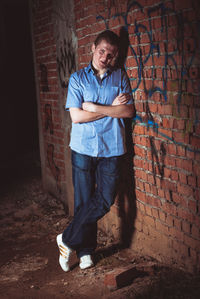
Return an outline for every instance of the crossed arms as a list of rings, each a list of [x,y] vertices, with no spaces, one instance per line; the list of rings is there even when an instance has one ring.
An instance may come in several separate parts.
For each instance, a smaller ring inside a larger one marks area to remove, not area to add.
[[[129,101],[130,97],[131,96],[127,93],[122,93],[115,98],[112,104],[113,105],[99,105],[92,102],[84,102],[82,105],[82,109],[80,108],[70,108],[70,115],[73,123],[82,123],[97,120],[106,116],[112,117],[115,118],[129,118],[133,117],[134,109],[132,104],[125,104]]]

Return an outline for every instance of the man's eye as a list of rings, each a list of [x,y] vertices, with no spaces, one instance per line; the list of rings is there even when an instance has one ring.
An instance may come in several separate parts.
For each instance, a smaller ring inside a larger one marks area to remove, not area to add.
[[[108,55],[107,57],[108,59],[112,59],[113,57],[113,55]]]

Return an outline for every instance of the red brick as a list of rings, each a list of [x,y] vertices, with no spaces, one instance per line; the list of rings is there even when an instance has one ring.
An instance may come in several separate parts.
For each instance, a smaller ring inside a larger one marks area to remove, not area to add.
[[[140,211],[144,213],[145,213],[145,205],[142,203],[137,201],[137,206]],[[142,220],[143,218],[143,213],[142,216],[138,212],[137,218],[140,219],[140,215],[141,217]]]
[[[197,179],[197,187],[200,188],[200,176],[198,176]]]
[[[179,194],[176,192],[172,192],[172,198],[173,202],[174,202],[180,206],[185,207],[183,208],[188,208],[188,200],[184,198],[181,194]]]
[[[171,166],[175,167],[175,158],[168,156],[166,156],[164,160],[165,165],[169,166],[167,167]]]
[[[197,201],[195,200],[189,200],[188,202],[188,206],[189,210],[193,212],[193,213],[197,213]]]
[[[187,185],[186,185],[179,183],[177,185],[177,192],[184,195],[185,196],[189,196],[187,197],[192,196],[193,196],[193,188]]]
[[[135,108],[137,112],[143,112],[144,110],[144,104],[141,102],[142,103],[138,102],[136,103],[135,104]],[[135,132],[135,129],[134,130]]]
[[[185,121],[180,119],[174,119],[173,126],[174,129],[183,130],[185,129]]]
[[[163,190],[159,188],[158,189],[158,196],[162,198],[164,198],[165,193],[164,190]]]
[[[170,169],[169,169],[165,167],[164,170],[164,174],[165,178],[171,178],[172,180],[176,180],[177,182],[178,178],[178,172],[174,170]]]
[[[147,193],[151,193],[151,185],[147,183],[144,183],[145,189],[145,190]]]
[[[160,232],[165,234],[168,235],[169,231],[169,227],[165,224],[164,224],[159,221],[155,221],[155,225],[157,230]]]
[[[182,224],[182,231],[188,233],[190,233],[190,223],[189,223],[185,221],[183,221]]]
[[[145,211],[146,215],[152,216],[152,208],[147,205],[145,205]]]
[[[181,259],[184,258],[188,257],[188,245],[187,247],[184,243],[183,245],[183,242],[178,239],[174,239],[176,240],[173,240],[172,245],[175,251],[178,255],[177,256],[177,260],[181,258]]]
[[[195,219],[195,217],[189,210],[185,209],[181,208],[183,207],[178,207],[177,210],[177,214],[179,218],[190,222],[190,223],[194,223]]]
[[[135,169],[135,176],[137,176],[137,177],[146,181],[147,179],[147,175],[145,171],[143,170]]]
[[[136,190],[136,194],[137,200],[142,200],[140,201],[146,202],[146,194],[145,193],[138,190]]]
[[[199,148],[200,142],[200,137],[196,136],[190,136],[190,144],[189,142],[190,145],[195,147],[198,148]]]
[[[167,152],[171,155],[176,155],[177,149],[176,150],[176,145],[174,144],[168,144],[167,147]]]
[[[136,177],[135,182],[135,186],[139,188],[141,191],[145,191],[144,187],[144,183],[140,180],[139,181]]]
[[[159,133],[161,133],[167,136],[168,138],[172,138],[172,131],[167,129],[161,128],[159,129]]]
[[[60,169],[62,166],[63,170],[65,167],[65,163],[63,161],[57,160],[56,164]]]
[[[184,237],[184,243],[188,246],[195,250],[198,250],[199,252],[200,244],[200,240],[197,240],[193,238],[188,235],[185,234]]]
[[[158,191],[157,186],[152,185],[151,188],[151,193],[156,196],[158,195]]]
[[[164,106],[164,104],[159,106],[158,104],[158,113],[162,115],[172,115],[172,106],[170,105],[165,104]]]
[[[149,108],[152,113],[156,113],[157,111],[157,104],[149,103]]]
[[[188,144],[189,144],[189,134],[183,134],[182,132],[178,132],[174,131],[173,134],[173,139],[177,142]]]
[[[142,126],[138,124],[136,125],[135,126],[133,131],[135,134],[144,135],[144,126]]]
[[[166,225],[167,223],[168,225],[169,226],[174,226],[174,217],[168,214],[167,214],[165,218]]]
[[[177,188],[177,184],[171,181],[172,180],[164,179],[162,182],[162,188],[165,189],[176,192]]]
[[[156,219],[160,219],[160,217],[159,210],[154,208],[152,208],[151,213],[152,211],[152,216],[156,218]]]
[[[147,224],[146,226],[143,222],[142,231],[145,235],[149,235],[150,233],[150,228]]]
[[[138,270],[135,267],[131,266],[125,266],[127,267],[122,267],[114,269],[114,270],[109,272],[105,274],[104,281],[104,285],[111,290],[115,290],[118,288],[120,288],[128,285],[132,283],[132,282],[139,274]]]
[[[194,163],[193,168],[193,174],[197,176],[200,176],[200,163],[196,164],[198,163]]]
[[[200,228],[194,224],[192,224],[191,233],[192,237],[194,237],[196,239],[200,239]]]
[[[140,147],[136,145],[135,144],[134,149],[135,154],[144,158],[146,157],[146,149]]]
[[[148,183],[153,185],[155,183],[154,176],[152,174],[148,173],[147,174],[147,181]]]
[[[178,228],[173,227],[169,227],[169,235],[170,235],[175,239],[179,241],[182,241],[183,243],[184,239],[184,233],[179,230],[176,229]]]
[[[192,172],[193,168],[192,170],[193,167],[192,166],[192,161],[190,160],[183,159],[179,158],[175,158],[176,166],[177,167],[181,169],[183,169],[189,172]]]
[[[134,227],[139,231],[142,231],[142,222],[137,218],[136,218],[134,223]]]
[[[149,226],[155,227],[155,222],[154,218],[150,216],[145,215],[143,216],[144,222],[146,225],[151,225]]]
[[[177,216],[177,208],[174,204],[167,202],[163,204],[163,208],[165,211],[166,212],[171,215]]]
[[[185,173],[179,172],[179,179],[180,183],[187,184],[187,177]]]
[[[185,147],[181,146],[178,146],[177,149],[177,156],[185,157],[186,156],[186,152]]]
[[[200,135],[200,123],[199,123],[195,125],[195,133],[198,135]],[[199,147],[199,146],[198,145],[198,147]]]
[[[160,199],[156,197],[152,196],[148,196],[147,194],[146,198],[149,205],[150,203],[153,207],[160,208],[162,207],[162,203]]]
[[[175,217],[173,220],[173,223],[174,227],[180,231],[181,231],[181,229],[182,221],[179,219]]]
[[[159,219],[164,222],[166,221],[166,213],[160,210],[158,211],[159,213]]]

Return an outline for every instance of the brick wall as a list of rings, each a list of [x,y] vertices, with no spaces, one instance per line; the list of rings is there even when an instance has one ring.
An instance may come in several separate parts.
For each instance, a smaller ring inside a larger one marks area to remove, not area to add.
[[[101,225],[110,235],[119,236],[121,226],[125,229],[120,233],[132,236],[131,243],[132,248],[153,256],[161,260],[182,266],[190,270],[199,269],[200,263],[200,182],[199,178],[200,172],[200,85],[199,81],[200,67],[199,63],[200,53],[199,27],[200,28],[198,1],[184,0],[165,1],[147,0],[134,1],[104,0],[75,0],[76,31],[78,39],[78,60],[79,68],[87,65],[91,58],[91,45],[96,35],[101,31],[107,28],[113,30],[121,36],[124,49],[129,42],[126,53],[126,69],[129,76],[135,101],[136,117],[132,120],[133,130],[133,173],[124,168],[123,183],[128,189],[128,179],[127,172],[133,178],[132,186],[135,190],[122,198],[117,200],[110,213],[101,221]]]
[[[68,146],[71,126],[71,121],[69,115],[64,109],[67,87],[70,74],[76,70],[76,40],[74,32],[73,15],[73,1],[55,0],[32,0],[30,3],[30,8],[32,31],[33,48],[35,63],[35,77],[37,92],[38,113],[42,175],[43,183],[45,190],[54,194],[65,203],[71,215],[73,212],[73,194],[70,157],[70,151]]]
[[[46,189],[66,201],[72,213],[72,194],[71,173],[68,143],[69,143],[70,119],[68,113],[64,112],[64,106],[69,76],[75,69],[86,66],[91,60],[91,46],[97,34],[106,28],[111,29],[120,35],[121,44],[119,64],[124,64],[130,79],[135,102],[136,116],[127,125],[128,154],[123,165],[119,194],[109,214],[101,220],[100,226],[112,237],[119,238],[133,249],[152,256],[162,261],[193,271],[199,270],[200,266],[200,144],[200,88],[199,77],[200,71],[199,6],[197,0],[177,0],[167,1],[145,0],[134,1],[106,0],[39,0],[31,0],[31,7],[38,101],[38,116],[39,122],[41,158],[44,184]],[[75,31],[72,23],[73,11],[75,18]],[[79,45],[76,51],[76,37]]]

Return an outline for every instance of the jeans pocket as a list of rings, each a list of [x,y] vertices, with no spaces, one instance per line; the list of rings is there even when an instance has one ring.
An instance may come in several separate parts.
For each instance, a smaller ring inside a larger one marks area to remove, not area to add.
[[[113,157],[109,158],[106,158],[103,164],[102,165],[101,170],[105,175],[112,176],[117,176],[119,175],[120,167],[120,158],[118,157]]]
[[[90,157],[86,155],[80,154],[74,151],[72,151],[71,159],[72,161],[72,167],[79,168],[80,170],[87,171],[90,169],[91,165],[91,157]]]

